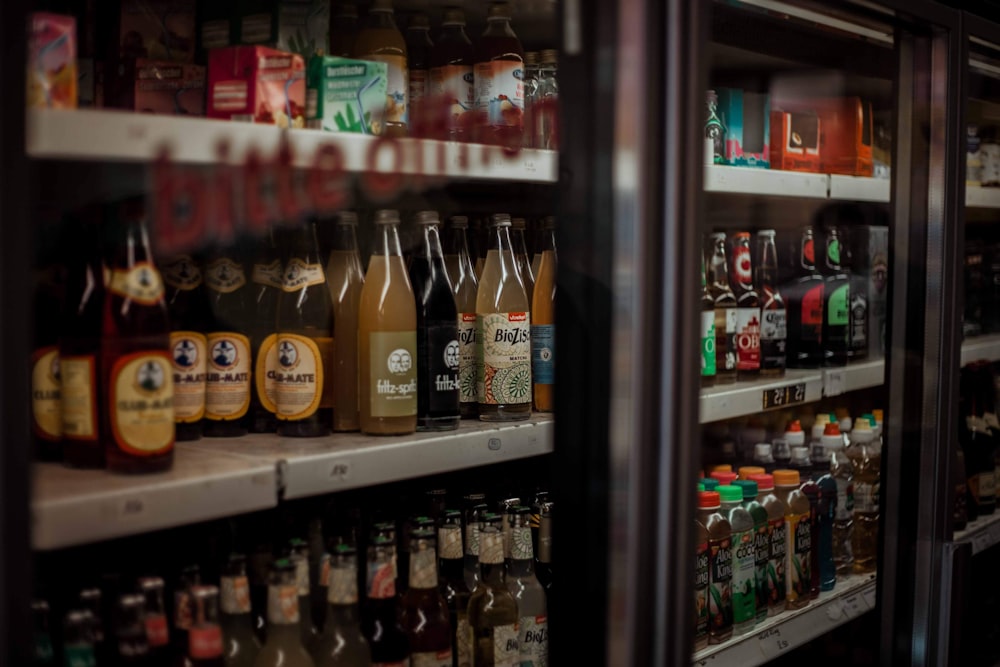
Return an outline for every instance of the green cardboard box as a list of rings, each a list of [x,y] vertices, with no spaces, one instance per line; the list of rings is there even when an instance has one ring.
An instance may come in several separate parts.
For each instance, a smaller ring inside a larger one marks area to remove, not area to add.
[[[307,71],[306,112],[306,124],[308,128],[339,132],[350,132],[368,134],[381,134],[386,104],[387,86],[387,64],[329,56],[314,56],[309,62]]]

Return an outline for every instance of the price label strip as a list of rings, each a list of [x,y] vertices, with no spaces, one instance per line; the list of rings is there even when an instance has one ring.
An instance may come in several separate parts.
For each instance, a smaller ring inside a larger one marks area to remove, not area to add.
[[[792,385],[764,390],[762,394],[762,409],[766,410],[774,408],[788,406],[806,402],[806,383],[798,383]]]
[[[774,660],[777,656],[787,652],[793,648],[795,644],[794,639],[790,634],[782,635],[781,628],[771,628],[758,634],[758,640],[761,651],[767,661]]]

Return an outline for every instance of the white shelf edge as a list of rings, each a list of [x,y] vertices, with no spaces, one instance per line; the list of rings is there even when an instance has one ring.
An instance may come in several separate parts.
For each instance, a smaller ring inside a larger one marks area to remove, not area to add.
[[[843,367],[823,369],[823,397],[833,397],[854,391],[883,385],[885,380],[885,359],[874,359],[849,364]]]
[[[829,191],[829,176],[824,174],[718,165],[705,165],[704,188],[706,192],[722,192],[740,194],[826,199]]]
[[[554,183],[558,181],[558,151],[526,149],[507,157],[499,147],[430,140],[408,139],[381,143],[373,136],[303,129],[283,130],[274,126],[206,119],[105,110],[62,110],[38,109],[29,111],[26,138],[26,151],[29,156],[42,159],[97,160],[128,162],[150,162],[168,148],[172,162],[190,164],[219,164],[218,145],[224,141],[229,143],[229,163],[243,164],[251,149],[256,149],[263,160],[274,159],[283,137],[287,137],[294,167],[311,167],[319,147],[330,145],[338,147],[344,156],[343,169],[350,173],[397,173],[433,177]]]
[[[978,208],[1000,208],[1000,187],[986,187],[967,185],[965,192],[965,202],[967,207]]]
[[[818,401],[822,394],[823,377],[821,369],[809,370],[788,369],[783,377],[758,379],[753,381],[714,386],[701,390],[699,404],[699,423],[707,423],[735,417],[759,413],[763,411],[763,393],[792,385],[804,383],[806,387],[804,399],[787,405],[799,405]]]
[[[955,532],[952,542],[957,543],[971,543],[973,555],[980,553],[1000,542],[1000,511],[995,511],[990,515],[980,517],[969,523],[966,529]]]
[[[961,346],[960,366],[964,366],[974,361],[981,360],[1000,361],[1000,334],[988,334],[990,335],[979,336],[966,339]]]
[[[876,574],[850,575],[839,581],[832,591],[821,592],[818,598],[802,609],[784,612],[776,616],[768,618],[747,634],[732,638],[721,644],[710,646],[695,653],[692,662],[696,666],[727,667],[750,667],[763,664],[808,642],[873,609],[876,601]]]
[[[880,179],[869,177],[860,177],[830,174],[830,199],[887,203],[889,203],[891,195],[889,179]]]

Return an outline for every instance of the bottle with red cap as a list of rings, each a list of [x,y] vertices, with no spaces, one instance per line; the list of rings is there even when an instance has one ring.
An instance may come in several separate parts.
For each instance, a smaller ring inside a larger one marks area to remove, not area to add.
[[[730,485],[738,478],[738,474],[730,471],[715,470],[711,472],[710,477],[718,480],[720,486]]]
[[[732,603],[732,539],[730,522],[720,513],[721,503],[720,494],[714,490],[699,493],[698,521],[705,527],[708,534],[708,643],[713,644],[721,643],[732,637],[733,610]]]
[[[767,577],[767,616],[773,616],[785,610],[786,585],[786,527],[785,523],[786,505],[774,492],[774,477],[770,474],[759,474],[751,476],[751,481],[756,482],[758,487],[758,501],[767,513],[770,548]]]
[[[757,466],[741,466],[738,470],[738,481],[746,481],[751,479],[751,475],[762,474],[767,472],[763,467]]]
[[[801,483],[799,472],[795,470],[777,470],[773,473],[776,495],[785,503],[786,553],[786,609],[793,610],[807,606],[810,600],[812,535],[811,528],[811,507],[808,499],[799,488]]]

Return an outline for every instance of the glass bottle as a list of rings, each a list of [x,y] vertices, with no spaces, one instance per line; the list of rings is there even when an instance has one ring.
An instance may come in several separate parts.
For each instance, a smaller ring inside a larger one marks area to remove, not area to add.
[[[468,140],[476,104],[473,68],[475,58],[472,43],[465,31],[466,22],[464,13],[460,8],[445,8],[441,32],[430,54],[430,91],[435,102],[449,105],[447,115],[447,139],[462,141]]]
[[[415,529],[410,536],[409,587],[403,596],[401,606],[402,623],[408,638],[411,654],[411,664],[424,665],[428,667],[452,667],[452,633],[447,605],[439,590],[434,530],[430,529]]]
[[[395,580],[396,574],[394,554],[394,543],[387,537],[379,534],[368,548],[367,569],[367,591],[366,608],[363,617],[362,630],[369,643],[373,663],[406,664],[410,655],[409,643],[405,632],[400,624],[398,611]]]
[[[551,217],[546,220],[541,238],[540,252],[541,256],[538,271],[534,274],[535,281],[531,306],[531,330],[533,386],[534,408],[541,412],[551,412],[554,408],[555,348],[555,311],[557,264],[557,256],[555,244],[554,221]]]
[[[429,17],[423,13],[416,13],[411,16],[404,38],[407,46],[408,94],[409,112],[415,120],[423,118],[425,113],[424,105],[429,94],[430,78],[430,56],[434,45],[429,35],[430,27]]]
[[[248,565],[250,581],[250,590],[252,625],[259,643],[264,641],[266,637],[268,596],[270,573],[274,563],[271,544],[262,542],[255,545],[250,553]]]
[[[468,605],[470,594],[464,575],[462,523],[461,512],[457,510],[446,510],[438,530],[440,573],[440,591],[448,608],[452,639],[451,649],[453,658],[453,667],[471,664],[471,646],[469,642]]]
[[[101,227],[95,223],[82,223],[79,227],[79,243],[75,244],[76,252],[70,253],[66,296],[62,313],[59,342],[59,372],[60,376],[62,449],[63,459],[68,466],[84,468],[100,468],[104,466],[104,452],[101,446],[100,422],[99,415],[104,413],[103,397],[98,382],[103,311],[106,292]]]
[[[761,301],[760,346],[761,359],[760,375],[770,377],[784,377],[786,361],[787,320],[785,302],[778,289],[778,265],[774,230],[759,230],[757,234],[757,261],[754,267],[755,286]]]
[[[736,322],[737,318],[737,300],[730,287],[725,245],[726,241],[725,232],[708,234],[708,246],[705,253],[710,257],[708,262],[709,292],[715,303],[715,332],[716,378],[717,384],[727,384],[735,381],[737,372]]]
[[[138,594],[127,594],[119,597],[114,622],[114,636],[113,665],[148,665],[149,649],[145,626],[143,621],[144,611],[144,598]]]
[[[331,12],[329,47],[329,55],[348,58],[354,57],[354,45],[357,34],[358,13],[356,5],[348,2],[337,3],[335,10]]]
[[[309,220],[294,232],[290,258],[285,266],[282,293],[279,299],[275,349],[277,356],[276,412],[279,435],[294,437],[315,437],[328,434],[331,426],[335,378],[333,373],[334,323],[332,304],[316,236],[315,222]]]
[[[867,358],[869,345],[868,314],[869,310],[868,293],[868,278],[863,271],[858,271],[859,266],[858,258],[867,255],[868,248],[859,248],[860,240],[866,237],[862,234],[857,234],[847,243],[842,242],[842,266],[848,278],[850,298],[850,317],[848,359],[853,362]],[[996,282],[997,276],[994,272],[994,291],[1000,287]]]
[[[520,217],[511,219],[511,228],[510,237],[518,272],[521,277],[529,303],[531,303],[534,291],[535,275],[532,271],[527,249],[525,236],[526,220]]]
[[[360,421],[363,433],[379,435],[397,435],[415,432],[417,423],[416,308],[414,296],[400,248],[398,232],[399,218],[397,210],[378,210],[375,215],[376,241],[361,294],[358,329]]]
[[[301,645],[308,647],[315,637],[317,633],[312,621],[310,595],[310,578],[308,554],[308,545],[303,539],[294,538],[289,541],[289,560],[296,566],[296,583],[299,599],[299,625],[301,633]]]
[[[716,342],[715,323],[715,302],[708,290],[706,277],[705,264],[703,254],[700,273],[702,290],[701,303],[700,337],[701,347],[701,387],[708,387],[716,384],[716,357],[715,346]]]
[[[478,417],[478,408],[476,388],[476,350],[475,329],[478,282],[468,248],[467,233],[468,220],[466,216],[453,216],[444,241],[445,263],[452,286],[458,311],[459,371],[459,389],[460,411],[462,417]]]
[[[731,287],[737,300],[736,319],[736,348],[737,378],[751,380],[760,375],[760,298],[754,286],[751,256],[750,237],[749,232],[737,232],[734,236],[732,248],[732,260]]]
[[[418,385],[417,390],[418,415],[417,428],[422,431],[454,430],[459,425],[459,365],[460,357],[457,306],[445,264],[438,232],[438,214],[432,210],[417,213],[416,220],[422,231],[422,240],[409,265],[409,277],[416,300]]]
[[[477,388],[480,418],[485,421],[503,421],[528,419],[531,409],[531,379],[530,306],[524,284],[519,274],[509,234],[510,216],[506,214],[492,215],[489,250],[477,296]]]
[[[193,609],[192,625],[189,633],[188,664],[192,667],[225,667],[223,636],[219,621],[219,589],[215,586],[205,585],[195,587],[191,589]]]
[[[189,643],[189,634],[194,615],[194,609],[191,591],[202,582],[199,565],[187,565],[180,572],[174,590],[174,603],[173,607],[174,615],[171,637],[173,652],[178,655],[186,655]]]
[[[387,102],[383,122],[383,129],[374,133],[399,137],[406,136],[409,110],[409,93],[407,56],[408,52],[406,43],[394,20],[394,13],[391,0],[374,0],[365,25],[356,38],[354,49],[354,56],[359,59],[386,63],[388,70]]]
[[[726,164],[726,151],[725,147],[726,135],[726,130],[717,112],[718,106],[718,96],[714,90],[708,90],[706,94],[705,150],[705,164]]]
[[[298,587],[296,583],[296,565],[286,559],[279,559],[273,564],[269,579],[268,592],[268,616],[267,639],[254,663],[255,667],[314,667],[314,662],[302,645],[299,627],[299,604]]]
[[[66,667],[97,667],[94,642],[94,618],[88,610],[72,610],[66,614],[63,636],[63,653]]]
[[[557,79],[557,73],[558,51],[554,49],[544,49],[540,54],[536,88],[532,105],[531,112],[533,123],[533,147],[537,149],[558,150],[558,103],[559,95]]]
[[[843,247],[838,228],[829,228],[826,233],[825,278],[822,339],[824,363],[828,366],[841,366],[847,363],[850,333],[850,284],[849,277],[844,271],[841,265],[841,255]]]
[[[32,664],[38,666],[55,664],[55,658],[50,621],[50,609],[47,600],[32,600],[31,607],[34,627],[32,640],[34,645],[33,660]]]
[[[538,549],[536,567],[537,576],[550,599],[553,585],[552,564],[552,512],[554,503],[550,500],[541,504],[540,520],[538,536]]]
[[[785,291],[787,310],[787,366],[794,368],[817,368],[823,361],[822,335],[823,331],[824,282],[823,278],[816,269],[813,231],[811,227],[804,227],[801,232],[800,251],[794,278],[787,285]]]
[[[111,661],[114,643],[111,639],[112,634],[110,630],[106,630],[107,626],[103,619],[102,594],[99,588],[94,587],[81,589],[79,596],[80,606],[90,617],[95,656],[99,662]]]
[[[61,389],[58,343],[60,306],[64,301],[64,290],[59,263],[55,256],[56,250],[40,247],[36,250],[39,256],[35,266],[33,306],[32,311],[33,348],[30,360],[30,389],[31,419],[33,439],[33,455],[41,461],[59,461],[62,456],[60,444],[62,438]]]
[[[324,630],[314,641],[310,651],[317,667],[366,667],[371,664],[371,652],[367,641],[361,632],[358,602],[356,550],[347,544],[338,544],[331,555],[328,586],[328,605]]]
[[[519,618],[517,602],[506,586],[502,534],[494,526],[486,525],[480,531],[480,554],[479,558],[481,583],[472,594],[469,601],[469,621],[473,642],[473,665],[509,665],[519,662],[520,649],[517,626]]]
[[[508,589],[516,600],[519,616],[518,630],[519,634],[520,658],[522,667],[541,667],[548,664],[547,601],[545,591],[534,573],[534,556],[529,521],[530,509],[523,507],[514,509],[514,524],[512,528],[511,553],[507,583]]]
[[[477,216],[472,221],[472,230],[470,236],[470,251],[471,255],[474,260],[474,270],[477,281],[481,281],[489,245],[488,238],[488,222]]]
[[[535,51],[525,51],[523,76],[524,90],[524,111],[523,120],[526,130],[523,134],[522,147],[527,148],[532,148],[535,140],[535,132],[534,109],[537,103],[539,76],[539,53]],[[537,266],[532,268],[537,270]]]
[[[327,266],[327,282],[333,304],[335,344],[333,358],[334,376],[336,380],[334,389],[333,430],[337,432],[359,431],[358,360],[358,329],[360,301],[364,282],[364,273],[359,254],[356,235],[357,213],[345,211],[338,214],[334,228],[333,243]]]
[[[478,564],[479,550],[479,528],[483,515],[488,511],[488,507],[484,502],[486,494],[474,493],[465,496],[466,507],[464,516],[465,536],[464,576],[467,588],[471,591],[475,590],[479,580],[479,568]]]
[[[173,381],[169,339],[169,326],[162,279],[150,253],[142,199],[129,199],[119,209],[120,220],[113,258],[109,263],[110,273],[107,298],[105,302],[101,354],[101,374],[105,395],[101,434],[104,441],[108,469],[114,472],[139,473],[163,471],[172,467],[175,435],[173,409]]]
[[[485,143],[519,148],[522,143],[524,98],[524,87],[520,77],[523,69],[523,49],[519,40],[510,26],[511,10],[506,2],[492,2],[488,10],[487,27],[475,46],[475,62],[474,71],[477,115],[481,117],[480,140]]]
[[[246,556],[235,553],[230,555],[220,579],[220,624],[223,634],[225,667],[253,667],[260,649],[260,644],[254,632],[249,583],[246,566]]]
[[[144,623],[149,649],[149,664],[165,667],[170,664],[169,660],[171,655],[168,621],[165,610],[164,601],[164,580],[159,577],[143,577],[138,580],[139,589],[145,600],[144,615]]]
[[[247,415],[250,403],[252,363],[251,343],[247,335],[252,295],[240,255],[235,245],[216,248],[206,262],[204,272],[213,318],[207,337],[207,363],[205,416],[203,429],[204,435],[212,437],[238,437],[247,434]]]
[[[173,257],[164,263],[161,270],[167,289],[167,304],[171,325],[170,343],[173,366],[175,430],[177,441],[199,440],[202,434],[202,419],[205,415],[206,397],[207,345],[206,334],[211,327],[212,317],[200,267],[190,255],[184,254]]]
[[[257,242],[257,254],[251,270],[251,310],[249,335],[253,351],[253,381],[251,391],[250,418],[250,430],[255,433],[274,433],[277,427],[275,414],[276,404],[276,388],[272,373],[277,369],[277,354],[267,355],[268,350],[273,349],[276,338],[276,326],[278,305],[283,286],[283,268],[274,237],[274,228],[269,228],[265,236]]]

